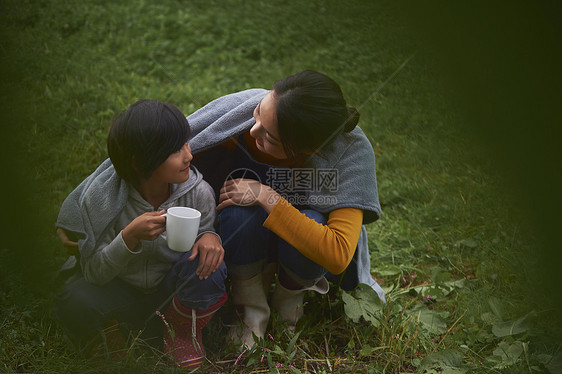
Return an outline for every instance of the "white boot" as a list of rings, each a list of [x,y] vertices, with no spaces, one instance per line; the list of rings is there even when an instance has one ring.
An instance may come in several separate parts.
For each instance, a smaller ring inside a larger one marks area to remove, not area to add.
[[[284,321],[288,322],[290,327],[293,331],[298,321],[302,316],[304,312],[303,300],[305,291],[312,290],[321,294],[326,294],[329,290],[329,284],[326,278],[322,277],[316,284],[310,287],[297,290],[290,290],[282,286],[280,282],[278,281],[270,303]]]
[[[232,276],[231,281],[232,289],[231,294],[233,303],[235,307],[240,314],[241,323],[231,327],[229,331],[229,336],[233,342],[238,343],[243,347],[250,348],[255,344],[252,333],[259,338],[263,338],[269,321],[270,310],[264,289],[262,272],[249,279],[242,279]]]
[[[266,265],[262,274],[262,279],[266,298],[268,297],[271,285],[278,270],[278,263],[272,262],[271,262]]]

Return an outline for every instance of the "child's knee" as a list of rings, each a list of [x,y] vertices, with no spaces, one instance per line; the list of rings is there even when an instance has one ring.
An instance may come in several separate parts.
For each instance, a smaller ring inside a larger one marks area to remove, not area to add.
[[[181,304],[189,308],[203,310],[214,304],[226,291],[225,281],[227,276],[226,268],[224,262],[216,271],[210,274],[208,278],[204,279],[195,278],[192,282],[188,282],[178,293],[178,299],[180,300]]]

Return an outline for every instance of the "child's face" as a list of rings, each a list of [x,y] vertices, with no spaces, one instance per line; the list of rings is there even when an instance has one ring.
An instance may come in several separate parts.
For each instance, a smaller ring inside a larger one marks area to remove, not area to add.
[[[176,184],[185,182],[189,176],[189,171],[190,163],[193,158],[189,144],[186,142],[180,150],[170,155],[152,174],[149,179],[156,181]]]

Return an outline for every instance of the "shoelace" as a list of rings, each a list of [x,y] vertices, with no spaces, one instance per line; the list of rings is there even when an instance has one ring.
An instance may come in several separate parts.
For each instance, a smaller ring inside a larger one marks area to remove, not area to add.
[[[197,339],[197,317],[196,312],[193,308],[191,311],[192,315],[192,337],[193,343],[195,347],[199,352],[203,352],[203,350]]]

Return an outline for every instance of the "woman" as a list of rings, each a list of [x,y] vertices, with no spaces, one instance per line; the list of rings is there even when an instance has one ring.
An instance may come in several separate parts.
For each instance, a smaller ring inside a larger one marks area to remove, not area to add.
[[[383,291],[370,275],[370,261],[364,224],[375,221],[380,215],[376,181],[374,153],[369,142],[357,124],[359,115],[355,109],[347,106],[340,88],[331,78],[314,71],[304,71],[275,83],[272,91],[253,89],[225,96],[215,100],[188,117],[193,133],[191,142],[195,158],[193,162],[218,194],[219,230],[225,250],[225,259],[232,283],[232,301],[241,315],[242,323],[230,329],[230,338],[248,348],[254,344],[252,333],[262,339],[269,320],[270,310],[267,291],[271,282],[271,269],[278,269],[278,281],[270,304],[291,326],[295,326],[302,313],[303,296],[306,289],[324,293],[328,291],[327,278],[339,281],[344,288],[351,289],[361,282],[370,285],[384,301]]]

